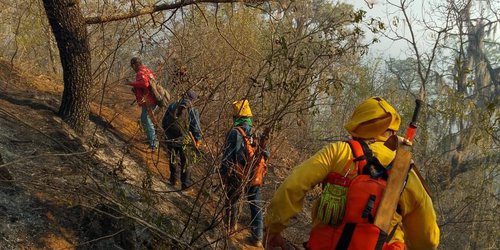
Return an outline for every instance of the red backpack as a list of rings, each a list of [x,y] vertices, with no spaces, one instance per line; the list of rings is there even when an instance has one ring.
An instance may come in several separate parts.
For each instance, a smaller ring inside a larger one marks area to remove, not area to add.
[[[353,159],[349,160],[344,168],[344,175],[334,172],[330,173],[323,184],[323,190],[317,212],[317,217],[322,223],[312,229],[306,248],[311,250],[380,250],[390,238],[387,234],[379,229],[373,222],[386,185],[387,176],[388,172],[373,155],[367,144],[363,141],[351,140],[348,142],[354,155]],[[355,163],[354,171],[349,170],[353,162]]]

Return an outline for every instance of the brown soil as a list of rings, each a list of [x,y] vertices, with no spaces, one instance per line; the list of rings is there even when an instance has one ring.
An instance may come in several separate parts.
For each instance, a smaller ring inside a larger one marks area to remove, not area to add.
[[[139,111],[136,105],[131,105],[133,97],[127,86],[113,86],[108,89],[113,93],[102,100],[97,96],[91,106],[90,128],[85,141],[73,132],[56,114],[63,85],[45,76],[28,76],[9,67],[6,63],[0,62],[0,155],[4,163],[0,165],[6,168],[13,178],[6,186],[0,185],[0,249],[109,249],[119,241],[102,238],[98,246],[91,231],[97,229],[120,236],[122,245],[129,241],[119,232],[107,232],[117,226],[104,228],[103,223],[112,219],[96,212],[96,208],[111,197],[118,197],[111,192],[119,192],[123,199],[131,201],[132,206],[144,208],[148,204],[154,204],[154,208],[171,228],[181,230],[188,219],[190,209],[204,199],[203,195],[197,196],[201,184],[196,184],[194,196],[184,195],[175,188],[165,185],[169,173],[166,152],[162,149],[157,152],[148,152],[145,142],[145,136],[138,123]],[[232,238],[231,249],[258,249],[247,244],[248,230],[243,230]],[[210,214],[214,211],[211,207],[220,204],[220,197],[216,194],[209,194],[204,208],[204,213]],[[147,203],[142,196],[150,172],[149,189],[157,193],[154,203]],[[150,248],[152,243],[155,249],[176,248],[155,244],[156,237],[145,235]],[[193,170],[194,180],[205,176],[207,165]],[[209,222],[200,217],[197,227],[202,227]],[[130,223],[118,220],[117,224],[127,228]],[[215,234],[209,234],[205,240],[215,239]],[[133,219],[135,213],[126,215]],[[246,206],[241,213],[248,213]],[[134,229],[138,230],[136,219]]]

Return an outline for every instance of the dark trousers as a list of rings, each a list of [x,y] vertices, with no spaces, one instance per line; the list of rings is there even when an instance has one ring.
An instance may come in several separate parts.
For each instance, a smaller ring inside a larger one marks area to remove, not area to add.
[[[184,151],[181,147],[171,146],[167,145],[167,149],[170,157],[169,156],[170,179],[170,183],[174,184],[177,180],[179,166],[181,171],[180,176],[182,187],[183,189],[188,187],[191,185],[190,178],[190,172],[187,165],[187,160],[186,155]]]
[[[228,178],[226,190],[227,194],[226,209],[225,220],[226,224],[229,228],[233,228],[237,223],[239,203],[242,195],[244,193],[250,208],[250,215],[252,236],[259,240],[263,240],[263,220],[262,215],[263,203],[261,193],[261,187],[257,186],[250,186],[245,188],[241,187],[241,181],[236,178]]]

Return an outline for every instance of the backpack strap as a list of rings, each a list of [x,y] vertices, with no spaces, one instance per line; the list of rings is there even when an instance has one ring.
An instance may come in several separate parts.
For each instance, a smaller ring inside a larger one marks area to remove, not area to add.
[[[185,120],[180,122],[184,123],[181,125],[186,126],[182,128],[185,129],[189,130],[189,110],[187,106],[181,105],[180,101],[177,101],[173,110],[173,115],[175,119],[179,119],[180,116],[183,115],[188,119]],[[185,132],[187,132],[186,130]]]
[[[254,153],[255,153],[251,144],[251,143],[242,127],[235,127],[235,128],[242,136],[246,146],[247,156],[250,158],[248,159],[249,161],[252,156],[253,158]]]
[[[355,164],[355,171],[358,175],[364,172],[363,171],[363,170],[367,163],[367,159],[365,155],[361,144],[360,141],[356,140],[350,140],[346,142],[349,144],[349,145],[352,151],[354,158],[353,156],[353,161]]]
[[[242,127],[235,127],[233,128],[239,131],[237,132],[241,132],[240,133],[245,139],[247,137],[247,133],[245,133],[245,129],[244,131]]]
[[[381,177],[382,178],[387,179],[387,172],[386,168],[382,165],[376,157],[374,157],[372,152],[368,145],[365,141],[361,140],[352,139],[352,140],[347,141],[350,146],[353,153],[354,158],[353,160],[356,164],[356,170],[358,175],[363,174],[372,176],[373,178],[377,178]]]
[[[241,134],[245,141],[245,143],[248,139],[246,134],[242,127],[235,127],[236,130]]]
[[[242,166],[238,164],[235,165],[236,169],[236,175],[240,178],[249,181],[249,176],[250,168],[252,165],[252,158],[254,157],[254,153],[255,153],[251,145],[251,143],[242,127],[234,127],[242,136],[245,144],[246,150],[245,149],[247,158],[246,161],[246,166]]]

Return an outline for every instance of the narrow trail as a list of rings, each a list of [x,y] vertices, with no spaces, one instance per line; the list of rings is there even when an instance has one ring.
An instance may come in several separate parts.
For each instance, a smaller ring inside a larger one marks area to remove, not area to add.
[[[162,148],[157,152],[149,152],[145,143],[145,137],[138,123],[139,109],[129,104],[133,97],[124,86],[116,86],[116,92],[112,97],[102,100],[107,106],[99,106],[100,101],[92,103],[90,121],[90,139],[84,141],[69,128],[56,114],[62,86],[43,76],[24,78],[21,73],[13,71],[4,64],[0,63],[0,155],[3,161],[0,165],[5,165],[14,178],[10,185],[0,187],[0,233],[1,249],[31,248],[36,249],[92,249],[97,246],[103,249],[116,242],[111,239],[113,235],[128,235],[126,231],[112,231],[120,222],[110,228],[88,224],[107,219],[94,211],[100,200],[110,195],[109,190],[101,190],[91,183],[100,179],[113,178],[121,187],[125,199],[139,207],[145,204],[141,193],[150,173],[150,190],[155,190],[157,202],[153,209],[167,218],[172,228],[180,232],[188,219],[190,207],[206,204],[200,212],[207,214],[213,214],[221,199],[220,193],[215,192],[206,196],[206,190],[201,191],[199,184],[194,186],[195,195],[186,195],[166,184],[169,174],[166,152]],[[231,237],[226,249],[261,249],[248,245],[249,230],[245,228],[246,219],[244,217],[239,227],[243,229]],[[193,168],[193,179],[201,180],[205,171],[201,166]],[[197,216],[196,226],[201,228],[208,223],[207,218]],[[109,237],[100,238],[93,230],[106,233]],[[204,236],[204,240],[215,239],[215,232]],[[137,244],[128,241],[122,236],[120,244]],[[242,214],[249,213],[245,203],[242,207]],[[149,244],[154,244],[151,236],[145,235]],[[202,196],[196,197],[197,192],[202,192]],[[219,249],[222,244],[217,244],[215,249]]]

